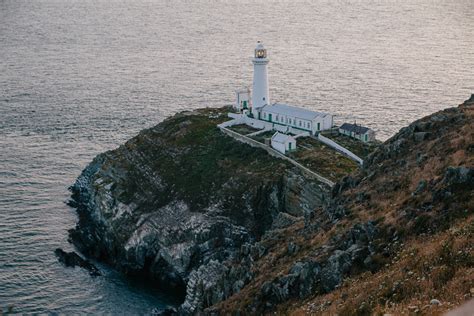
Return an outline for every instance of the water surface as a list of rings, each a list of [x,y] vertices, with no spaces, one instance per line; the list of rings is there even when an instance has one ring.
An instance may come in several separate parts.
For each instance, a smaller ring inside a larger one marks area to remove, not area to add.
[[[57,262],[53,252],[56,247],[72,250],[67,241],[67,230],[76,224],[75,212],[63,203],[70,197],[67,189],[91,159],[100,152],[114,148],[143,128],[155,125],[167,116],[182,110],[210,106],[222,106],[232,103],[235,89],[251,84],[252,72],[251,55],[257,40],[263,40],[269,51],[269,75],[271,100],[336,114],[338,122],[353,121],[374,127],[380,139],[386,139],[408,123],[427,114],[460,103],[473,93],[474,45],[474,2],[468,0],[446,1],[245,1],[150,1],[0,0],[0,306],[14,305],[17,312],[111,313],[116,314],[149,313],[152,308],[174,303],[165,295],[126,279],[102,265],[105,277],[91,278],[84,270],[65,268]]]

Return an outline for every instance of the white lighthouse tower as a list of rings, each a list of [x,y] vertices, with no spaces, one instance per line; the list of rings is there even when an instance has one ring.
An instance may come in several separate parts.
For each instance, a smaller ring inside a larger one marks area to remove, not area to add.
[[[254,117],[260,119],[260,110],[264,105],[270,104],[269,93],[268,78],[267,65],[269,61],[267,57],[267,51],[259,40],[255,49],[255,54],[253,59],[254,69],[253,83],[252,94],[252,113]]]

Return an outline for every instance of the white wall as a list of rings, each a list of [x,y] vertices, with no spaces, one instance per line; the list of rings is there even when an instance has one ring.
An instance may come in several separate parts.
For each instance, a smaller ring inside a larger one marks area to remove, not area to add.
[[[271,155],[288,161],[310,176],[311,176],[324,183],[331,187],[334,186],[334,182],[333,182],[311,170],[292,159],[278,152],[272,148],[261,143],[255,140],[248,137],[235,132],[224,127],[220,127],[220,130],[237,140],[248,144],[253,147],[258,147],[263,149],[267,151]]]
[[[363,163],[363,159],[362,159],[353,153],[349,150],[330,139],[325,137],[320,133],[319,135],[318,133],[318,139],[322,142],[342,153],[346,155],[350,158],[362,165]]]
[[[285,115],[278,115],[278,119],[276,113],[272,113],[272,122],[278,122],[274,125],[282,124],[296,129],[305,130],[309,130],[313,135],[317,132],[329,129],[331,129],[333,124],[333,115],[328,115],[325,117],[318,117],[311,121],[297,118],[293,116]],[[261,120],[268,122],[270,113],[262,110]],[[281,117],[283,117],[283,122],[281,121]],[[310,127],[308,129],[308,122]],[[318,122],[319,124],[319,130],[318,127]],[[300,120],[302,124],[300,125]]]
[[[243,122],[248,125],[258,129],[263,129],[272,130],[273,128],[273,124],[271,123],[256,119],[251,118],[247,116],[243,116]]]
[[[258,114],[256,110],[267,104],[270,104],[269,95],[268,76],[267,69],[268,59],[259,59],[255,58],[253,61],[254,65],[253,83],[252,92],[252,105],[253,113],[256,118]]]
[[[285,154],[286,150],[285,148],[285,144],[277,142],[276,142],[272,140],[271,143],[272,148],[273,148],[283,154]]]
[[[250,97],[249,92],[244,90],[239,90],[241,91],[236,91],[236,103],[234,104],[234,108],[239,111],[242,111],[243,109],[243,101],[246,101],[247,103],[247,109],[251,108],[250,107]]]

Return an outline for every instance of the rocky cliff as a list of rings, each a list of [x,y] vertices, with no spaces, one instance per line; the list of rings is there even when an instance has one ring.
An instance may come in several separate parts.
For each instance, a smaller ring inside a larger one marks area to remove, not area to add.
[[[99,155],[84,171],[72,188],[74,201],[80,216],[79,224],[70,234],[72,240],[84,253],[108,262],[126,273],[147,275],[166,288],[173,288],[186,298],[177,312],[182,314],[209,313],[225,314],[238,312],[244,314],[284,313],[289,314],[323,313],[328,314],[414,313],[437,314],[460,304],[474,295],[474,259],[473,255],[474,209],[474,96],[462,105],[436,113],[415,122],[403,129],[369,155],[363,168],[339,181],[332,189],[306,178],[290,165],[259,150],[234,141],[217,130],[214,125],[224,120],[224,110],[203,110],[179,114],[140,134],[116,150]]]
[[[457,108],[451,108],[423,118],[404,128],[369,155],[363,169],[346,177],[333,188],[331,201],[325,206],[316,209],[305,224],[297,223],[260,240],[267,250],[264,256],[254,262],[252,268],[254,278],[240,291],[225,301],[212,307],[207,311],[254,313],[315,314],[363,315],[376,314],[439,314],[460,304],[474,296],[474,100],[474,96]]]
[[[251,269],[252,262],[264,254],[265,248],[255,243],[269,230],[287,227],[327,202],[331,190],[326,185],[305,179],[296,168],[284,161],[271,157],[263,150],[244,145],[221,133],[215,125],[225,120],[228,109],[204,109],[196,111],[180,113],[150,129],[145,130],[117,149],[97,156],[83,172],[72,187],[72,205],[78,208],[79,222],[76,228],[70,231],[70,239],[84,254],[106,262],[127,274],[147,276],[156,284],[186,298],[179,312],[193,313],[219,302],[242,289],[253,277]]]

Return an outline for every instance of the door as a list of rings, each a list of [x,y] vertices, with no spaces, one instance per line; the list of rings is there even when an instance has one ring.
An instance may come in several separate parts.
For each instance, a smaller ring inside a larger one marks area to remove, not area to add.
[[[248,108],[247,105],[247,101],[243,101],[243,109],[247,109]]]
[[[320,128],[320,123],[317,123],[317,129],[319,132]]]
[[[269,113],[269,122],[272,122],[272,115],[273,114]]]
[[[291,142],[287,145],[289,145],[289,151],[293,150],[292,149],[292,143]]]

